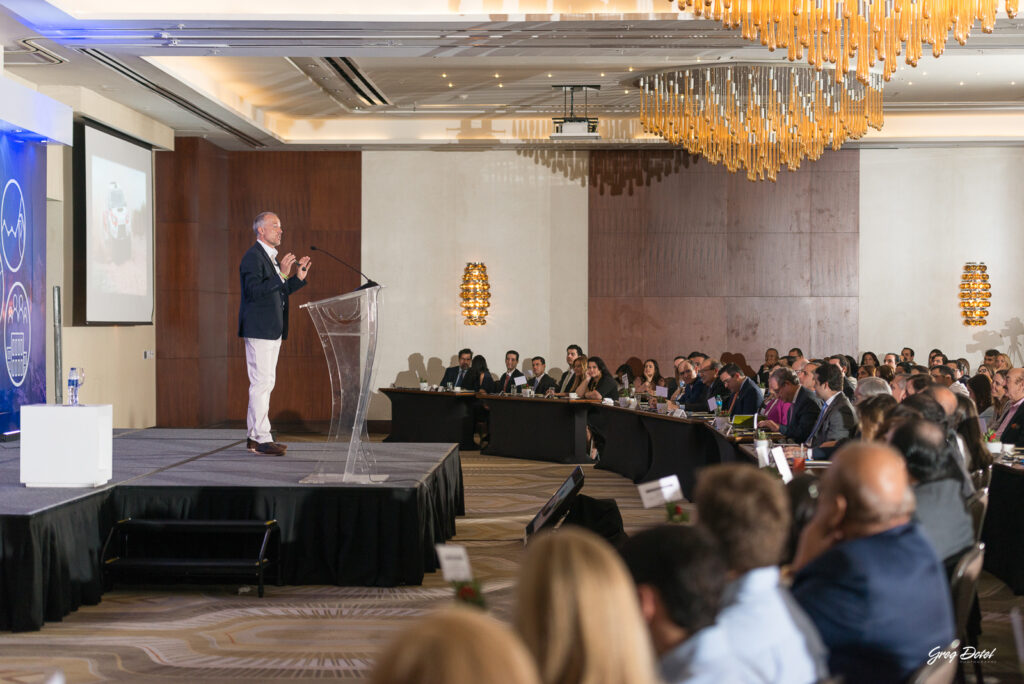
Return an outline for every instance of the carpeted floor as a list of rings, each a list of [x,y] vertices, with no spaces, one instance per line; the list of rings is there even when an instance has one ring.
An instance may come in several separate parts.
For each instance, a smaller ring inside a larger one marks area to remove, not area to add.
[[[353,680],[367,678],[376,652],[409,619],[450,601],[451,591],[438,574],[426,576],[423,586],[385,589],[313,586],[299,587],[268,587],[265,599],[256,598],[254,588],[234,585],[120,588],[106,594],[101,605],[82,608],[59,623],[48,623],[41,632],[0,634],[0,682],[42,682],[46,672],[61,669],[69,682],[118,681],[234,682],[282,679]],[[456,543],[466,545],[492,611],[503,618],[510,614],[514,599],[514,579],[522,549],[523,528],[573,467],[481,455],[475,452],[463,452],[467,516],[458,520]],[[980,589],[985,631],[980,647],[996,649],[993,660],[984,664],[986,683],[1020,681],[1008,618],[1010,607],[1024,603],[996,579],[986,576]],[[584,492],[593,497],[617,499],[628,532],[663,520],[663,510],[643,511],[634,485],[620,476],[587,468]]]

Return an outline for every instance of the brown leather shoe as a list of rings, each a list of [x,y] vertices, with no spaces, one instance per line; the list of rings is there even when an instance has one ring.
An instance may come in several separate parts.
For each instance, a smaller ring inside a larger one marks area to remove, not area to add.
[[[265,443],[261,443],[256,446],[255,453],[268,456],[283,456],[286,450],[283,446],[274,442],[267,442]]]
[[[259,445],[260,444],[251,438],[247,438],[246,443],[246,448],[250,451],[256,453]],[[279,447],[285,451],[287,451],[288,446],[282,443],[271,442],[267,442],[273,444]]]

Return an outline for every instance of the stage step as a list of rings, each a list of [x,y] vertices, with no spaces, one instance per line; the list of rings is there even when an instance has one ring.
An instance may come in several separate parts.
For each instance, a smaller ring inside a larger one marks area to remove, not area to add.
[[[277,556],[280,560],[280,531],[276,520],[205,520],[137,519],[128,518],[117,522],[111,530],[104,545],[102,556],[105,573],[109,584],[115,576],[138,575],[216,576],[254,576],[258,584],[258,597],[264,596],[264,574],[271,561],[266,555],[272,535],[277,537]],[[146,553],[147,546],[151,552],[154,546],[162,549],[166,540],[187,538],[190,551],[195,549],[195,535],[221,535],[225,537],[223,544],[227,546],[227,537],[242,535],[260,535],[258,554],[253,544],[254,555],[245,557],[201,557],[189,555],[163,557],[158,553]],[[135,555],[141,546],[142,555]]]

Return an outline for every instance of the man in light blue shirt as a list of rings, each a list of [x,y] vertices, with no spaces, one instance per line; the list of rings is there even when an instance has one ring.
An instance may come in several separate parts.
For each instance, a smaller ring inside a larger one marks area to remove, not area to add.
[[[664,525],[637,533],[625,543],[621,552],[637,586],[641,610],[649,629],[655,651],[659,655],[662,679],[669,684],[688,682],[715,684],[738,681],[732,653],[724,632],[713,623],[726,581],[727,568],[717,544],[708,532],[702,528],[676,525]]]
[[[728,566],[730,581],[723,594],[722,605],[716,621],[737,673],[732,682],[770,682],[778,684],[812,684],[828,677],[827,651],[814,625],[780,581],[779,563],[789,534],[791,514],[789,500],[781,482],[764,472],[743,463],[706,467],[700,474],[695,495],[698,523],[708,529],[721,546]]]

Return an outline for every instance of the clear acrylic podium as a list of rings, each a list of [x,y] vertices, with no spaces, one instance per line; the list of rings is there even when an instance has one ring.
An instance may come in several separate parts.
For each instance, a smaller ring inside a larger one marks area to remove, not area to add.
[[[374,483],[386,481],[387,475],[378,474],[366,428],[366,416],[373,387],[374,361],[377,341],[378,307],[381,286],[375,286],[326,299],[303,304],[299,307],[307,310],[319,335],[326,359],[332,390],[332,407],[330,428],[315,470],[300,483]]]

